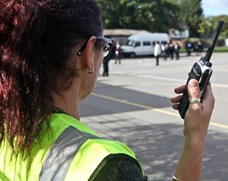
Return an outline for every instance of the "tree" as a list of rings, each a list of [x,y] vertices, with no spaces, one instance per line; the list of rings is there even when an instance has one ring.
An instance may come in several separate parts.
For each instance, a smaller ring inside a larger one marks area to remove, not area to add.
[[[181,24],[184,24],[188,26],[189,28],[190,33],[190,37],[199,37],[199,33],[198,30],[200,27],[200,23],[202,22],[203,18],[203,11],[201,7],[201,0],[190,0],[192,1],[186,0],[181,0],[178,2],[180,9],[180,13],[179,20]]]
[[[221,15],[219,16],[204,18],[202,22],[200,23],[198,32],[199,32],[202,37],[211,37],[214,33],[216,29],[218,22],[222,20],[223,22],[224,20],[224,24],[220,34],[219,39],[225,40],[228,36],[228,16],[224,15]]]
[[[217,28],[217,25],[220,20],[224,21],[223,27],[220,35],[219,38],[224,40],[224,39],[228,38],[228,16],[226,15],[220,15],[222,16],[217,16],[212,18],[213,30],[214,33],[216,26]]]
[[[169,27],[174,25],[173,20],[177,18],[178,9],[177,5],[166,0],[153,0],[155,1],[147,0],[111,0],[113,1],[107,0],[98,0],[98,2],[101,6],[103,11],[103,17],[105,28],[120,28],[139,29],[143,29],[151,31],[164,32],[168,32]]]
[[[199,25],[198,33],[199,33],[202,38],[206,38],[211,36],[211,34],[213,31],[213,25],[211,20],[207,18],[204,18]]]
[[[190,36],[191,37],[210,36],[214,30],[218,20],[214,20],[203,17],[203,11],[201,7],[201,0],[152,0],[154,1],[148,0],[97,0],[103,11],[103,16],[104,24],[105,28],[110,28],[115,29],[115,28],[138,29],[142,29],[154,32],[167,32],[171,29],[177,29],[182,30],[182,28],[187,26],[189,28]],[[227,36],[227,33],[222,33],[222,36]],[[225,32],[225,30],[222,31]]]

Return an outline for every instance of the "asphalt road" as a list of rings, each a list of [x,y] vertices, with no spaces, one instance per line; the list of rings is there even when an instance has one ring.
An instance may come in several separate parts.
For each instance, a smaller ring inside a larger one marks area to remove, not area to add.
[[[102,136],[109,139],[116,139],[124,142],[134,150],[145,169],[146,174],[149,176],[150,180],[163,181],[170,181],[177,165],[183,143],[183,122],[176,111],[171,108],[170,98],[175,96],[173,89],[185,83],[189,72],[193,63],[200,58],[200,54],[189,57],[182,55],[180,60],[160,60],[160,66],[155,67],[155,60],[153,57],[145,58],[123,59],[121,64],[114,64],[114,59],[109,62],[110,73],[110,77],[99,77],[95,90],[81,105],[81,120],[93,128]],[[211,60],[214,70],[211,81],[216,102],[210,125],[206,142],[206,147],[203,160],[203,169],[202,180],[207,181],[226,181],[228,177],[228,118],[227,114],[228,96],[228,53],[214,53]]]

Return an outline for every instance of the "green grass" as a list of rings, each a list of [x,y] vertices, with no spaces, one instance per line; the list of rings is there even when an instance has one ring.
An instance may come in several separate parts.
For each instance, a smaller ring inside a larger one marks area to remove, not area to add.
[[[222,46],[224,47],[216,47],[214,48],[214,52],[228,52],[228,47]],[[182,48],[180,49],[180,53],[185,53],[186,51],[186,49]],[[204,52],[208,51],[207,50],[207,48],[204,48]]]
[[[215,47],[214,51],[217,52],[228,52],[228,47]]]

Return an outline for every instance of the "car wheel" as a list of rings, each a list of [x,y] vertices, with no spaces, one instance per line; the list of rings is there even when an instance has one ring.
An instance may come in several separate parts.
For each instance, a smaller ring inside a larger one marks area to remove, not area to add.
[[[130,55],[131,58],[135,58],[136,56],[136,55],[133,51]]]

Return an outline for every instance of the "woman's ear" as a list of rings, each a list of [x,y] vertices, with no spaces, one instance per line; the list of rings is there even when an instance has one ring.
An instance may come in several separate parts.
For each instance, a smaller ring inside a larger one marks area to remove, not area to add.
[[[95,58],[94,52],[94,48],[96,40],[96,37],[95,36],[91,36],[88,41],[85,49],[81,56],[82,58],[83,63],[84,63],[88,70],[90,70],[94,71],[95,68],[94,63],[94,56]]]

